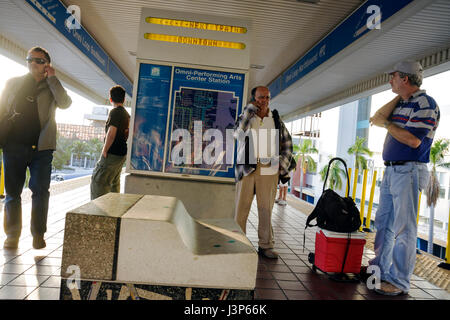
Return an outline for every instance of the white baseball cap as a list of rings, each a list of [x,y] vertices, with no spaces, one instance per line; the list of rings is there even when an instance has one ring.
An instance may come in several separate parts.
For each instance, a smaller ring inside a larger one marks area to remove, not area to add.
[[[400,72],[409,74],[416,75],[421,78],[423,77],[423,69],[422,65],[418,62],[413,60],[407,60],[396,63],[393,67],[393,68],[386,72],[386,73],[390,74],[396,72]]]

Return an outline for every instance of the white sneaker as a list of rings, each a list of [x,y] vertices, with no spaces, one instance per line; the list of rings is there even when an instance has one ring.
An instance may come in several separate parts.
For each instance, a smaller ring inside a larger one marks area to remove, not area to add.
[[[288,203],[284,200],[281,200],[277,203],[282,206],[286,206],[287,204]]]
[[[280,201],[280,199],[276,199],[275,202],[275,203],[279,203]]]

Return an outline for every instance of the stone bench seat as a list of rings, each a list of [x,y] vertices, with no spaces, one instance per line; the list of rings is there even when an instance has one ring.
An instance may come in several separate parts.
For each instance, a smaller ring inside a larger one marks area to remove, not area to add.
[[[200,288],[254,291],[258,259],[255,249],[233,219],[194,219],[186,210],[182,202],[173,197],[110,193],[67,213],[64,241],[61,276],[63,282],[72,275],[70,266],[78,266],[81,279],[87,281],[103,281],[120,284],[134,284],[181,288]]]

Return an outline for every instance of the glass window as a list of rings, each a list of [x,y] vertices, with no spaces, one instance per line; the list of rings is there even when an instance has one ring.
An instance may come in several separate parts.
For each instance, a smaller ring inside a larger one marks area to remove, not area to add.
[[[444,185],[447,177],[447,173],[445,172],[440,172],[439,174],[438,172],[439,183],[442,185]]]

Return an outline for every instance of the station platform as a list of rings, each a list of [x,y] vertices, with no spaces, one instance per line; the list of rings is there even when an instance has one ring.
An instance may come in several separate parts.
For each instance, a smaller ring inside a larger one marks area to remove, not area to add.
[[[324,273],[312,271],[312,266],[308,259],[308,254],[314,250],[315,229],[307,228],[305,248],[303,251],[303,233],[308,211],[301,201],[289,195],[287,207],[275,205],[273,215],[273,226],[275,237],[275,249],[281,256],[276,260],[259,257],[255,294],[256,300],[450,300],[448,285],[438,286],[419,276],[413,274],[411,289],[408,295],[393,297],[382,296],[370,290],[362,283],[342,283],[331,280]],[[0,299],[35,300],[59,300],[61,279],[60,274],[66,212],[90,201],[90,176],[56,183],[51,186],[50,208],[48,218],[48,230],[45,236],[47,248],[35,251],[32,247],[32,238],[29,229],[31,199],[25,189],[23,195],[23,228],[18,250],[6,250],[1,248],[6,237],[2,231],[0,237]],[[255,200],[251,209],[247,227],[247,236],[254,246],[258,246],[257,226],[258,220]],[[370,238],[364,250],[363,265],[375,254],[370,248]],[[0,212],[0,221],[3,222],[3,212]],[[418,259],[418,265],[423,260]]]

